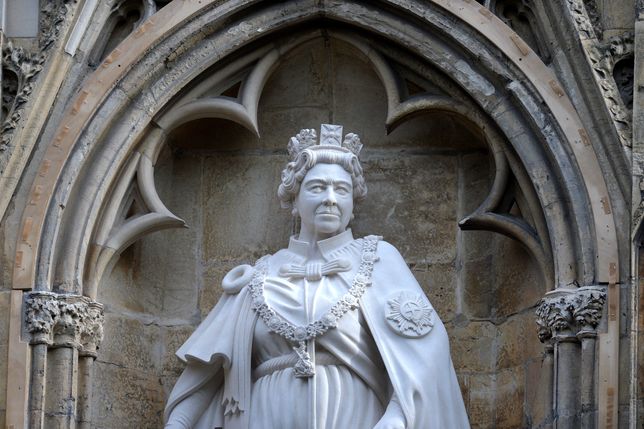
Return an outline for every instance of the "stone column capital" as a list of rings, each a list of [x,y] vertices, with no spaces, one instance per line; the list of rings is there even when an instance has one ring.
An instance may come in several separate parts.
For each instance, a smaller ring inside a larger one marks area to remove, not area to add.
[[[597,327],[601,319],[603,311],[603,305],[606,299],[606,288],[601,286],[587,286],[578,288],[561,288],[548,293],[540,302],[536,311],[536,320],[540,342],[556,341],[554,342],[568,341],[595,336]]]
[[[78,349],[81,355],[96,357],[96,352],[103,337],[103,306],[82,295],[62,294],[52,292],[36,291],[27,294],[24,307],[25,315],[25,329],[31,335],[30,344],[46,344],[52,347],[70,347]]]

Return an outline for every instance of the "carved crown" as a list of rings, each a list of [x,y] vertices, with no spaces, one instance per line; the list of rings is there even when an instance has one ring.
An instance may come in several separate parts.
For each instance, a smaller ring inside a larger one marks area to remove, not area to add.
[[[303,129],[295,136],[290,139],[287,149],[292,161],[305,149],[332,148],[346,152],[350,152],[358,156],[363,146],[358,135],[353,133],[346,134],[343,141],[342,136],[343,125],[321,124],[319,145],[317,143],[317,137],[315,129]]]

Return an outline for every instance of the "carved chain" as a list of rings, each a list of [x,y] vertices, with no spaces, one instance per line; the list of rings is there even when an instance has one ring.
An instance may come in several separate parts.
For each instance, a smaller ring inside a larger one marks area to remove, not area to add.
[[[287,321],[267,304],[264,294],[264,286],[267,270],[267,255],[256,262],[255,272],[249,286],[252,299],[252,308],[259,316],[271,332],[276,333],[295,345],[293,348],[299,359],[294,369],[296,377],[309,377],[314,375],[314,367],[306,350],[306,343],[314,338],[322,335],[330,329],[335,328],[339,320],[349,311],[358,308],[360,299],[367,289],[372,283],[371,278],[374,264],[379,259],[376,255],[377,245],[381,237],[375,236],[369,236],[364,238],[360,265],[352,285],[345,295],[338,300],[320,319],[303,326],[297,326]]]

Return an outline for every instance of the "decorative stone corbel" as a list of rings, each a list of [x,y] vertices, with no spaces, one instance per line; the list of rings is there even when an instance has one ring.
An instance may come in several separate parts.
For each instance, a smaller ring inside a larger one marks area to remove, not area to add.
[[[26,331],[31,334],[30,344],[46,344],[51,347],[69,347],[78,349],[81,356],[87,356],[96,357],[96,352],[103,338],[103,306],[82,295],[57,294],[50,292],[31,292],[25,302],[25,319]]]

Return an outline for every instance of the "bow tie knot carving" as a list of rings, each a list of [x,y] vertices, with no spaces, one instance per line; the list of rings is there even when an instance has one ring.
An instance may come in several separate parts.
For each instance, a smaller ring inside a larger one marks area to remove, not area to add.
[[[312,262],[302,265],[289,263],[281,266],[278,274],[283,277],[300,278],[304,278],[309,281],[318,281],[324,276],[332,275],[340,272],[349,271],[351,268],[351,261],[344,259],[336,259],[324,263],[316,262]]]

